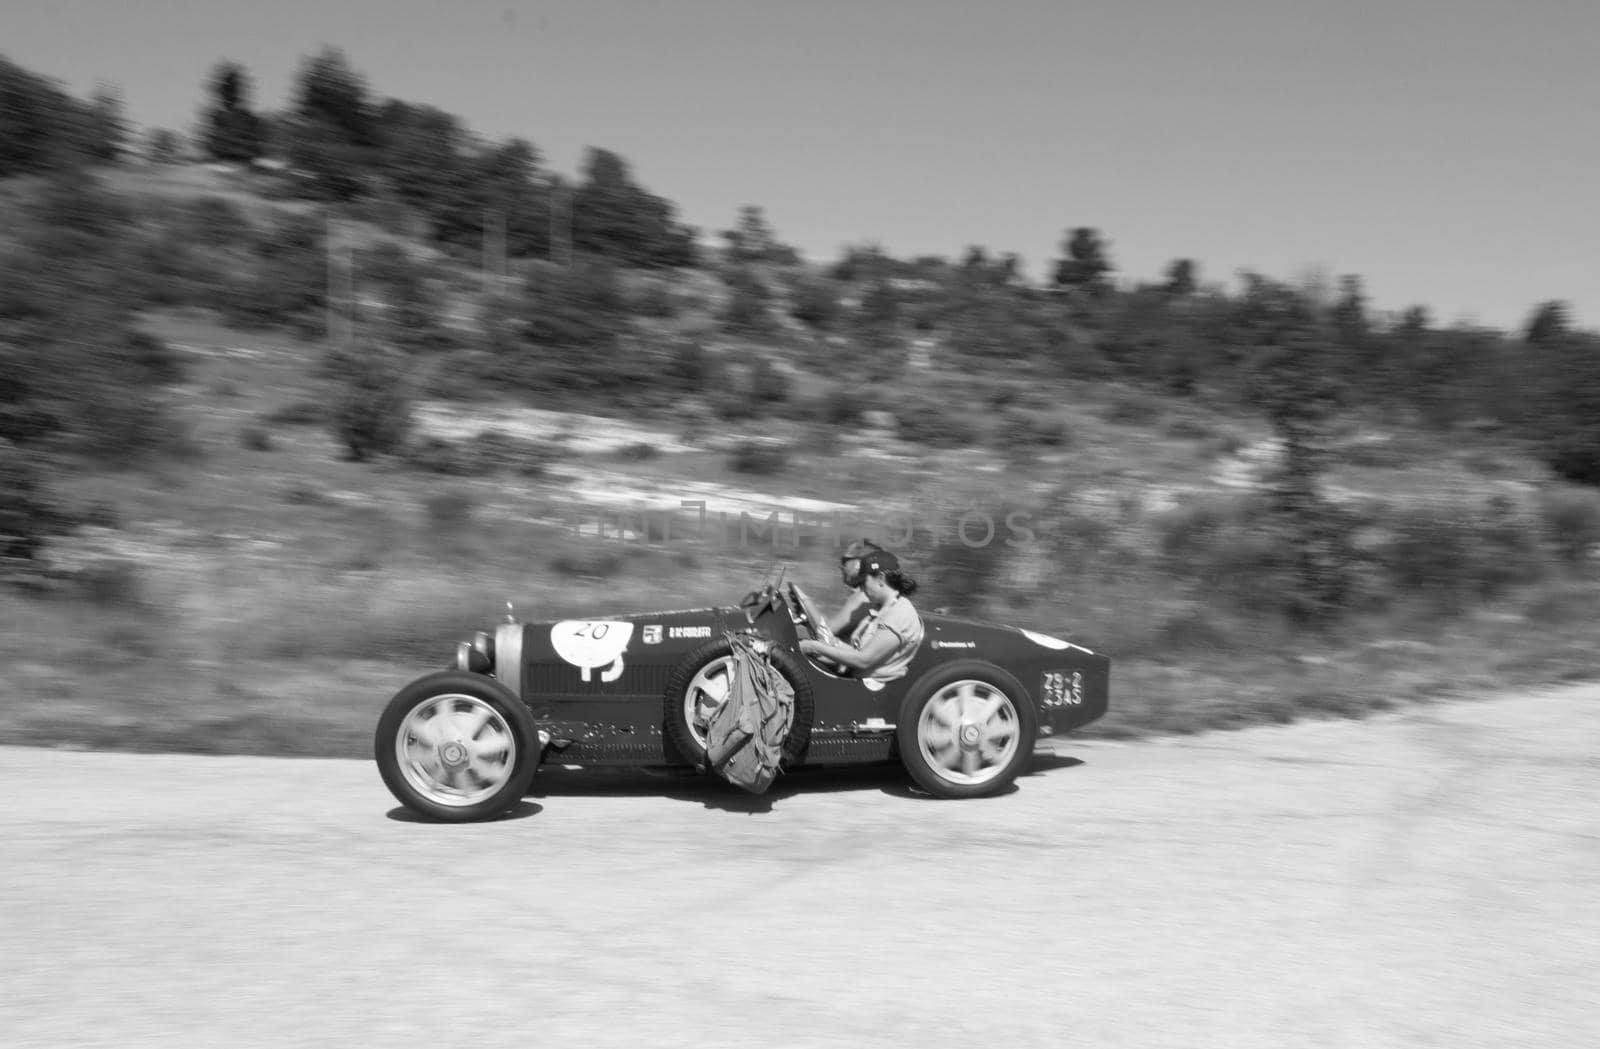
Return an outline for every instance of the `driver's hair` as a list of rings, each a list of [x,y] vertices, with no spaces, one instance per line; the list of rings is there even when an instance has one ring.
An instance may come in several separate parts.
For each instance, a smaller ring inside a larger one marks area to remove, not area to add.
[[[882,573],[886,583],[900,594],[908,597],[917,591],[919,587],[917,581],[897,569]]]

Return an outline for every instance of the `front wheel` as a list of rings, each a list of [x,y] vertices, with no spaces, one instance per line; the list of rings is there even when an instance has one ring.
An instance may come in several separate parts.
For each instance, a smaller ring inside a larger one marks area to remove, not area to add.
[[[1031,699],[1013,676],[995,665],[977,661],[962,661],[932,670],[909,689],[901,708],[896,732],[901,759],[912,778],[932,795],[943,798],[972,798],[996,794],[1010,786],[1028,765],[1037,735],[1037,716]]]
[[[467,822],[497,815],[518,802],[527,791],[540,759],[540,743],[531,718],[524,706],[494,681],[475,673],[447,672],[420,679],[400,691],[390,702],[379,721],[373,748],[383,781],[397,800],[414,811],[440,821]]]

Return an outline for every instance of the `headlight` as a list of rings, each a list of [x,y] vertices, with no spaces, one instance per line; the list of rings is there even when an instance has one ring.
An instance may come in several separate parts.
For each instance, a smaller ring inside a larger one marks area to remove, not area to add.
[[[455,664],[456,669],[476,673],[487,673],[492,665],[492,661],[478,648],[472,643],[464,641],[458,644],[456,653]]]
[[[494,639],[488,632],[480,631],[474,635],[472,647],[484,657],[491,668],[494,664],[495,658]]]

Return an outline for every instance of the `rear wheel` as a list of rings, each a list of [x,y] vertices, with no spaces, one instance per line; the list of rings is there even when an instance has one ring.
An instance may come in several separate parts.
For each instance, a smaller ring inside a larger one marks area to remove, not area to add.
[[[995,665],[976,661],[960,661],[931,671],[912,687],[903,701],[897,727],[897,741],[902,762],[915,781],[930,793],[941,798],[968,798],[992,795],[1009,787],[1030,761],[1038,729],[1032,701],[1014,677]]]
[[[391,701],[379,721],[374,747],[380,774],[393,795],[407,807],[430,818],[453,822],[473,821],[495,815],[513,806],[526,793],[540,760],[540,743],[527,709],[495,682],[477,674],[449,672],[426,677],[404,688]]]

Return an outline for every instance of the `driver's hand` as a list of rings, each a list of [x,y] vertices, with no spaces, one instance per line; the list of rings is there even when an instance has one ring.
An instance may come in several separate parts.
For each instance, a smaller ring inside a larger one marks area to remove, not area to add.
[[[800,639],[798,647],[804,653],[808,655],[813,655],[820,651],[823,646],[817,640],[806,638],[808,639]]]

